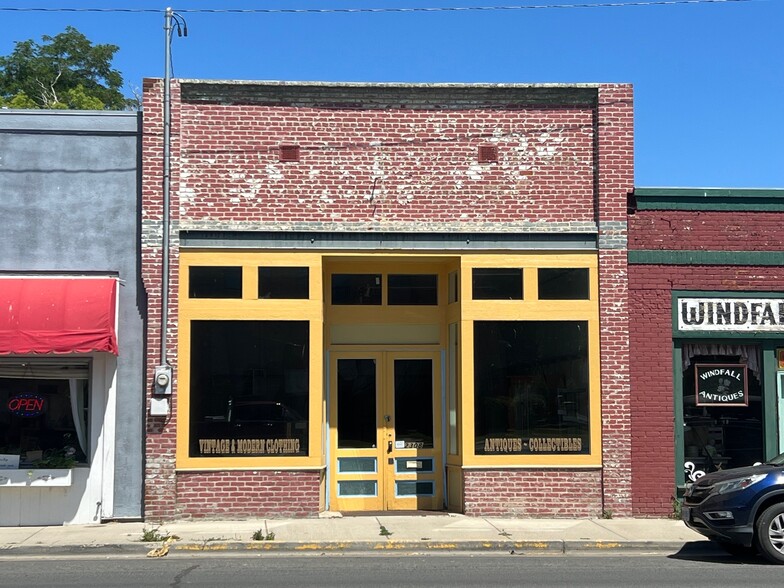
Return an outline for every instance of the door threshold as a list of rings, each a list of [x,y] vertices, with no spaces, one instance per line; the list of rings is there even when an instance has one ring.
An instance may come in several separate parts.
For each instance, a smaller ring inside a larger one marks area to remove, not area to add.
[[[412,517],[417,516],[447,516],[451,513],[445,510],[440,510],[436,511],[432,510],[387,510],[383,511],[341,511],[342,517],[373,517],[396,516],[408,516]]]

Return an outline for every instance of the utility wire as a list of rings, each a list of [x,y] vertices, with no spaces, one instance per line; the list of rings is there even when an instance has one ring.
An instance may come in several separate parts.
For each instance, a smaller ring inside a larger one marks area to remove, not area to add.
[[[550,9],[609,8],[690,5],[744,3],[768,1],[769,0],[637,0],[630,2],[610,2],[497,6],[451,7],[352,8],[306,9],[184,9],[177,9],[177,13],[230,14],[329,14],[352,13],[398,13],[492,11],[509,11]],[[0,12],[105,13],[147,13],[162,14],[166,10],[154,9],[110,8],[64,8],[0,7]]]

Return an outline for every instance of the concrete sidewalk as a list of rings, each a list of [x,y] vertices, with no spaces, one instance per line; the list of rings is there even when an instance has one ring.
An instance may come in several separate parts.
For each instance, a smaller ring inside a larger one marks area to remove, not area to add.
[[[341,516],[335,512],[317,518],[263,519],[232,521],[205,520],[172,522],[160,525],[137,522],[116,522],[94,525],[0,528],[0,558],[27,555],[103,554],[154,555],[148,553],[158,549],[158,554],[237,551],[323,553],[387,551],[426,552],[449,551],[490,551],[558,553],[591,550],[678,551],[690,542],[704,542],[706,538],[688,529],[681,521],[665,519],[549,519],[477,518],[454,514]],[[145,543],[145,534],[154,540]]]

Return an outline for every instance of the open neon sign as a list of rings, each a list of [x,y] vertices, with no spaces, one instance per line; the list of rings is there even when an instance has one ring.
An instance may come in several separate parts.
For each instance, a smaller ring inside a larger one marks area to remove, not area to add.
[[[20,394],[9,398],[7,405],[9,411],[13,414],[20,417],[37,417],[44,413],[45,407],[45,401],[44,397],[36,394]]]

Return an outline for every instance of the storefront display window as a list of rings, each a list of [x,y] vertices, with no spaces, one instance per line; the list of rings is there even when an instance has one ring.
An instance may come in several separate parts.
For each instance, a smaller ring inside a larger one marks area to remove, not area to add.
[[[45,377],[35,377],[34,368],[29,368],[30,375],[25,377],[23,368],[18,375],[0,375],[0,467],[5,468],[25,467],[30,468],[68,468],[88,463],[88,421],[89,405],[88,382],[85,369],[83,378],[55,378],[45,373],[37,374]],[[3,369],[6,374],[10,371]]]
[[[763,429],[762,386],[760,380],[759,349],[755,346],[739,345],[687,344],[684,348],[683,393],[684,437],[684,466],[687,476],[695,471],[709,472],[732,467],[746,466],[764,460],[763,449]],[[685,463],[693,464],[686,468]]]
[[[304,456],[308,453],[309,353],[309,323],[305,321],[289,321],[195,320],[191,322],[190,457]]]
[[[520,454],[590,454],[588,327],[587,321],[475,321],[474,328],[475,451],[477,455]]]

